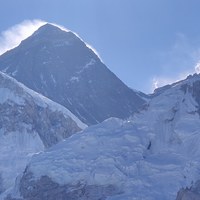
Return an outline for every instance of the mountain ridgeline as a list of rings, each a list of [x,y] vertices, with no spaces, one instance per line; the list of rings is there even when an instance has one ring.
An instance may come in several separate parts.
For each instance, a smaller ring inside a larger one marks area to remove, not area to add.
[[[64,141],[55,145],[50,149],[33,157],[13,189],[5,200],[52,200],[56,199],[63,200],[69,199],[84,200],[171,200],[200,200],[200,194],[200,126],[199,113],[200,107],[199,98],[200,94],[199,89],[200,79],[200,75],[193,75],[182,81],[175,83],[164,89],[152,98],[145,109],[138,113],[128,120],[122,120],[115,118],[111,118],[99,124],[89,127],[82,132],[73,135]]]
[[[64,31],[54,25],[46,24],[41,27],[28,38],[21,42],[19,46],[3,54],[0,58],[0,70],[16,79],[24,84],[28,87],[38,92],[69,109],[74,114],[82,121],[87,124],[90,125],[98,123],[110,117],[127,118],[139,109],[145,102],[140,95],[129,88],[106,67],[99,58],[80,38],[70,31]]]
[[[130,89],[109,70],[95,53],[75,34],[69,31],[65,31],[51,24],[47,24],[41,27],[17,47],[0,56],[0,125],[0,200],[52,200],[56,199],[63,200],[69,199],[84,200],[153,200],[157,199],[168,200],[200,200],[200,195],[200,74],[189,75],[186,79],[158,89],[150,96]],[[145,107],[141,106],[145,103]]]

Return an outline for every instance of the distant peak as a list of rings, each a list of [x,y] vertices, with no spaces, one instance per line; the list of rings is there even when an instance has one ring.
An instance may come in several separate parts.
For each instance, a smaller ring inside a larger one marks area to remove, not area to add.
[[[34,35],[41,34],[46,34],[55,33],[53,34],[65,31],[66,32],[70,32],[65,29],[50,23],[47,23],[43,25],[34,33]]]
[[[100,57],[99,55],[94,48],[93,48],[88,44],[76,33],[59,25],[50,23],[47,22],[47,23],[41,26],[38,30],[34,32],[32,36],[34,36],[38,35],[42,37],[43,38],[52,38],[54,39],[60,37],[58,36],[62,37],[63,36],[66,40],[66,32],[69,38],[70,37],[77,41],[81,41],[83,43],[103,62]]]
[[[43,30],[41,29],[46,30],[51,29],[49,30],[54,29],[59,29],[57,26],[49,23],[47,23],[43,25],[38,29]]]
[[[49,30],[61,30],[67,32],[71,32],[69,30],[59,25],[51,23],[47,23],[43,25],[38,29],[42,28],[40,29]]]
[[[186,79],[199,79],[200,78],[200,74],[198,73],[199,74],[196,73],[188,75]]]

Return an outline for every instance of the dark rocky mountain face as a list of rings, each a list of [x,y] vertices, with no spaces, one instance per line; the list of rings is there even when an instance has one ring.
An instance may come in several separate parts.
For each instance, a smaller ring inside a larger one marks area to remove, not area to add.
[[[87,47],[85,43],[73,33],[64,31],[50,24],[46,24],[38,29],[34,34],[25,40],[16,48],[7,52],[0,57],[0,70],[8,74],[32,89],[46,96],[56,102],[66,107],[84,122],[90,125],[100,122],[110,117],[126,118],[136,111],[145,101],[136,93],[129,88],[112,73],[101,61],[98,57],[91,49]]]
[[[56,200],[54,199],[65,200],[67,199],[72,200],[101,200],[99,199],[105,200],[110,196],[116,195],[119,193],[118,189],[111,185],[86,185],[82,183],[72,184],[59,185],[59,184],[52,181],[48,176],[44,176],[39,179],[40,180],[35,181],[33,176],[32,174],[25,171],[22,180],[20,180],[20,188],[19,186],[20,193],[23,198],[14,198],[10,195],[9,195],[4,199],[7,200]],[[30,179],[33,178],[33,180]]]

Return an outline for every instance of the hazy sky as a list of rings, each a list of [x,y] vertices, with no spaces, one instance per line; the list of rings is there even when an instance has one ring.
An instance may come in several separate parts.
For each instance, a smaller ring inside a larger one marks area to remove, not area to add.
[[[32,20],[38,19],[59,24],[79,34],[83,39],[97,50],[105,64],[122,80],[130,87],[139,90],[149,93],[153,88],[185,77],[187,74],[195,72],[195,66],[197,73],[200,60],[200,0],[5,0],[0,0],[0,33],[0,50],[11,40],[19,40],[22,34],[28,30],[31,31],[38,22]],[[23,23],[19,26],[9,29],[19,23]],[[23,20],[30,20],[25,22]]]

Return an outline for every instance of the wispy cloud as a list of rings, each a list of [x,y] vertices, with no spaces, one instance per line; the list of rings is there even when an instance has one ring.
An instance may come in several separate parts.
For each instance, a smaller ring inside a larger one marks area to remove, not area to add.
[[[181,73],[176,76],[172,77],[158,76],[153,78],[151,82],[152,82],[151,92],[152,90],[152,92],[156,89],[163,86],[177,82],[184,79],[190,74],[196,73],[194,71],[193,72],[189,73],[191,72],[187,72]]]
[[[21,23],[9,28],[9,29],[5,31],[0,34],[0,55],[7,51],[8,50],[13,48],[19,45],[21,41],[28,37],[41,26],[46,23],[46,22],[39,20],[26,20]]]
[[[101,61],[102,63],[103,61],[99,53],[94,47],[87,43],[86,42],[86,46],[94,52],[98,57]]]
[[[179,33],[177,36],[176,42],[174,44],[168,51],[163,52],[159,52],[158,57],[160,60],[161,69],[162,69],[160,74],[154,75],[156,76],[152,78],[152,85],[151,87],[152,91],[157,88],[181,80],[185,78],[190,74],[196,73],[200,73],[200,46],[199,41],[195,41],[188,38],[183,34]]]
[[[195,68],[195,72],[198,73],[200,73],[200,59],[196,64]]]

